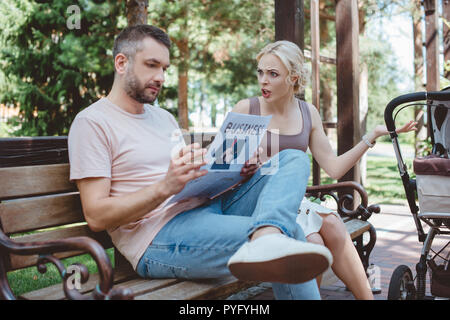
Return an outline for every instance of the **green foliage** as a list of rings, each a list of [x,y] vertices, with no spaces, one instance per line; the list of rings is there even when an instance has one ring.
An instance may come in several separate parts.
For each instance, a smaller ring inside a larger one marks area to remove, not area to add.
[[[256,69],[255,55],[263,46],[274,38],[274,13],[273,0],[259,0],[209,1],[205,0],[179,1],[159,1],[149,2],[149,24],[155,24],[166,30],[174,43],[171,54],[172,64],[179,69],[170,71],[165,84],[165,88],[158,100],[159,104],[169,109],[176,108],[177,78],[178,74],[186,65],[180,67],[180,63],[186,63],[189,70],[189,108],[191,112],[199,108],[209,112],[213,122],[218,111],[225,112],[237,101],[257,92]],[[182,49],[189,53],[187,59],[183,54]],[[187,49],[183,48],[187,44]]]
[[[431,141],[431,137],[427,137],[424,141],[419,142],[418,149],[418,156],[422,157],[430,155],[432,151],[433,145]]]
[[[64,0],[58,1],[4,0],[0,8],[0,25],[4,26],[0,38],[0,103],[21,106],[21,116],[10,124],[17,129],[16,135],[45,135],[66,134],[75,115],[108,91],[113,81],[113,68],[111,53],[114,35],[126,25],[125,10],[125,1]],[[189,109],[191,113],[199,109],[207,111],[214,125],[218,114],[227,112],[237,101],[259,93],[255,72],[257,52],[267,43],[274,40],[274,0],[237,0],[227,1],[205,0],[183,0],[175,1],[155,0],[148,3],[148,23],[156,25],[167,31],[174,44],[171,50],[171,63],[165,84],[157,103],[177,117],[178,91],[178,73],[187,68],[189,76]],[[369,98],[368,129],[383,122],[383,110],[388,101],[398,95],[397,85],[403,75],[397,70],[392,51],[384,40],[374,35],[362,36],[360,41],[361,61],[367,62],[369,67]],[[335,56],[335,22],[321,19],[321,54],[328,56]],[[360,9],[365,17],[364,22],[379,14],[393,14],[390,0],[363,0]],[[321,81],[332,85],[332,92],[336,92],[336,66],[321,64]],[[81,29],[68,29],[67,22],[71,15],[66,9],[75,3],[81,10]],[[334,16],[335,2],[328,0],[323,2],[322,13]],[[305,19],[305,43],[308,48],[310,42],[309,19]],[[407,111],[400,116],[399,122],[411,119],[411,114]],[[306,97],[309,98],[311,89],[307,87]],[[305,2],[306,10],[310,3]]]
[[[0,103],[21,106],[21,115],[10,124],[20,129],[14,134],[29,136],[66,134],[75,115],[108,91],[113,82],[113,65],[110,61],[114,35],[126,25],[125,2],[82,0],[43,1],[39,3],[29,0],[5,0],[0,11],[0,24],[6,26],[0,37],[1,46],[0,57],[3,73],[0,72]],[[171,51],[172,67],[168,75],[165,87],[157,102],[161,106],[177,116],[178,72],[189,69],[189,103],[191,112],[201,105],[210,112],[213,119],[219,111],[226,112],[228,108],[239,100],[257,92],[254,56],[263,45],[274,38],[274,9],[272,0],[254,0],[214,1],[198,0],[167,1],[157,0],[149,2],[148,23],[156,25],[166,30],[174,43]],[[69,29],[67,23],[72,13],[66,10],[75,3],[81,10],[81,29]],[[188,47],[187,57],[183,47],[185,41]],[[220,111],[218,105],[224,105],[224,109]]]
[[[3,45],[0,54],[4,74],[7,75],[7,84],[3,85],[11,90],[0,90],[0,103],[19,105],[21,110],[19,118],[13,121],[13,125],[22,124],[16,134],[26,136],[67,134],[72,120],[79,111],[95,101],[109,89],[113,80],[113,65],[104,62],[112,59],[111,52],[114,36],[118,29],[117,23],[122,7],[113,1],[106,1],[98,4],[89,0],[74,1],[70,0],[53,1],[49,3],[37,3],[27,0],[6,0],[0,15],[0,24],[7,26],[0,37]],[[80,8],[80,28],[69,29],[67,22],[74,13],[66,9],[74,3]]]
[[[398,68],[393,51],[388,42],[373,35],[368,35],[364,37],[360,37],[360,61],[367,63],[368,69],[368,89],[369,93],[368,98],[368,109],[367,126],[368,130],[372,129],[378,124],[384,124],[384,111],[387,104],[394,98],[404,93],[399,90],[397,84],[402,82],[402,78],[406,76]],[[401,126],[407,122],[414,119],[414,108],[404,108],[398,115],[396,122],[397,127]],[[408,133],[399,136],[399,140],[403,143],[413,143],[414,139],[414,134]],[[390,141],[389,136],[383,136],[380,141]]]

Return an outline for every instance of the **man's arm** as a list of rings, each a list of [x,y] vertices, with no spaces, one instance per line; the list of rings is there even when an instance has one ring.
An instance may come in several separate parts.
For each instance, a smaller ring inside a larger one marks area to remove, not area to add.
[[[98,232],[103,230],[117,227],[137,220],[147,213],[156,208],[170,196],[164,189],[162,181],[141,189],[139,191],[118,197],[109,197],[110,192],[111,180],[108,178],[86,178],[77,181],[77,186],[79,190],[84,214],[87,222],[92,231]]]
[[[181,191],[188,181],[195,179],[206,174],[206,170],[199,171],[199,168],[207,163],[202,160],[206,150],[200,148],[199,144],[192,144],[181,149],[179,154],[171,160],[168,171],[164,179],[156,183],[132,193],[117,197],[110,197],[111,180],[108,178],[88,178],[77,180],[77,186],[79,190],[84,214],[89,226],[93,231],[98,232],[107,229],[115,228],[138,220],[146,214],[156,208],[169,197]]]

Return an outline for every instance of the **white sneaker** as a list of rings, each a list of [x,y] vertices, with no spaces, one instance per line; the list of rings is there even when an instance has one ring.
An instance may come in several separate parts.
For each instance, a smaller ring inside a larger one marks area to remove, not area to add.
[[[285,235],[280,233],[275,233],[262,236],[252,241],[244,243],[238,250],[229,260],[227,264],[232,274],[237,278],[243,280],[285,283],[301,283],[313,279],[328,269],[331,265],[333,260],[331,252],[324,246],[307,242],[300,241],[290,238]]]

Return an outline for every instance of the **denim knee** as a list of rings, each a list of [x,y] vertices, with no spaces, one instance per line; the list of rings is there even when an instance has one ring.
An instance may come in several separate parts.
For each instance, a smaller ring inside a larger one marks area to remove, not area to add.
[[[302,150],[292,149],[285,149],[281,151],[280,151],[278,155],[279,155],[280,161],[286,162],[295,161],[306,161],[309,165],[310,161],[309,156],[303,151]]]

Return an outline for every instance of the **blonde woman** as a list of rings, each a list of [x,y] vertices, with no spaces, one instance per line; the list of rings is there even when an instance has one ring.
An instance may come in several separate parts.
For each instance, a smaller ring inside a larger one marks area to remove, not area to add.
[[[262,158],[263,163],[278,152],[285,149],[298,149],[306,152],[308,147],[321,168],[333,179],[338,179],[356,164],[363,155],[375,142],[378,137],[388,134],[385,126],[379,125],[350,150],[340,156],[336,156],[324,131],[320,115],[314,106],[298,99],[294,96],[305,86],[306,75],[303,55],[297,45],[288,41],[280,41],[269,44],[263,48],[257,56],[257,76],[261,91],[261,96],[245,99],[238,102],[231,111],[241,113],[272,116],[266,136],[262,142],[263,151]],[[351,291],[356,299],[374,299],[361,261],[349,235],[343,223],[338,214],[326,209],[321,210],[313,207],[310,202],[304,200],[297,221],[302,227],[309,242],[325,245],[331,252],[333,256],[332,270],[345,284]],[[415,129],[415,122],[409,122],[396,132],[407,132]],[[320,286],[320,278],[316,279]],[[313,208],[313,210],[303,210],[308,208]]]

